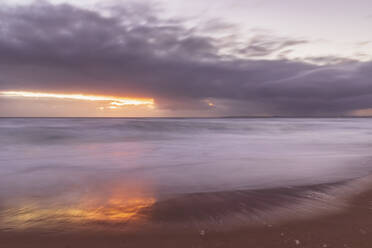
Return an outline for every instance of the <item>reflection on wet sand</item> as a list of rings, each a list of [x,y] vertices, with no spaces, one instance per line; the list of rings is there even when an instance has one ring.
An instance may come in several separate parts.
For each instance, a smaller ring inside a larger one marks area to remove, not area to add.
[[[344,196],[348,193],[354,192],[350,202],[343,210],[305,219],[294,219],[280,223],[269,223],[259,226],[242,226],[238,228],[222,231],[210,229],[199,226],[199,229],[176,229],[169,221],[166,229],[153,229],[149,233],[143,230],[132,232],[124,233],[119,230],[110,229],[106,232],[101,230],[71,232],[65,233],[60,232],[51,234],[35,230],[31,232],[0,232],[0,247],[9,248],[48,248],[52,247],[59,248],[87,247],[91,248],[114,247],[139,248],[141,247],[186,248],[194,247],[205,248],[228,247],[258,247],[262,248],[285,247],[345,247],[370,248],[372,241],[371,229],[372,218],[370,204],[372,197],[371,188],[366,186],[371,186],[371,178],[367,178],[362,182],[350,185],[332,185],[324,186],[332,191],[323,191],[324,187],[311,187],[311,190],[334,194],[341,190],[340,195]],[[183,202],[191,200],[195,202],[195,207],[199,207],[201,203],[196,201],[204,199],[203,195],[195,195]],[[167,206],[179,206],[182,200],[169,199]],[[260,192],[251,192],[258,197],[250,198],[261,201]],[[226,198],[227,194],[216,193],[222,198]],[[237,200],[241,198],[242,194],[236,193]],[[163,203],[158,202],[158,209],[163,207]],[[206,200],[213,200],[213,193]],[[184,208],[177,211],[184,212],[188,208]],[[216,197],[215,203],[222,202]],[[298,196],[298,191],[291,196]],[[202,201],[201,206],[207,203]],[[270,202],[274,204],[275,200]]]
[[[67,224],[77,228],[94,223],[109,223],[114,224],[121,223],[125,223],[129,221],[136,221],[141,219],[139,212],[143,209],[155,204],[155,198],[150,196],[138,195],[128,196],[128,194],[122,194],[116,193],[108,197],[98,196],[85,196],[80,198],[78,202],[74,203],[66,204],[62,202],[55,202],[52,204],[43,203],[43,199],[37,202],[22,203],[21,205],[9,207],[0,215],[2,220],[0,222],[3,229],[17,229],[40,228],[54,228],[63,227]]]
[[[278,188],[255,190],[244,190],[176,195],[166,199],[156,199],[152,196],[148,196],[128,190],[115,192],[107,196],[105,194],[87,195],[81,197],[77,203],[70,204],[56,203],[52,206],[44,203],[23,204],[22,206],[10,208],[5,212],[2,226],[6,226],[11,229],[21,229],[44,228],[51,230],[69,228],[82,228],[95,229],[101,227],[107,230],[113,223],[115,228],[120,224],[125,224],[121,227],[133,227],[140,223],[141,228],[167,226],[171,229],[179,227],[217,229],[243,225],[254,225],[266,223],[282,219],[290,219],[290,217],[312,216],[319,212],[335,211],[340,206],[334,195],[335,189],[342,189],[344,195],[350,187],[343,184],[327,184],[303,187]]]
[[[356,180],[325,184],[293,187],[250,190],[243,190],[181,194],[161,198],[157,193],[149,194],[149,186],[145,189],[137,184],[132,184],[125,187],[110,184],[111,187],[90,193],[80,194],[76,201],[67,201],[69,197],[55,198],[51,201],[47,199],[16,205],[8,207],[6,211],[0,211],[0,238],[2,233],[6,235],[34,233],[39,234],[68,235],[77,236],[77,242],[91,242],[92,244],[77,247],[99,247],[83,235],[94,237],[98,234],[106,241],[115,236],[121,238],[125,237],[131,239],[135,247],[149,247],[147,242],[145,245],[137,245],[143,241],[141,237],[149,237],[155,239],[155,243],[162,242],[163,235],[167,235],[167,239],[172,240],[176,237],[187,240],[191,237],[199,239],[206,235],[210,238],[210,233],[230,233],[245,227],[259,233],[256,235],[265,235],[268,228],[279,227],[289,222],[306,221],[324,216],[341,213],[348,208],[349,197],[359,194],[370,188],[371,177],[367,177]],[[118,242],[115,237],[111,242]]]

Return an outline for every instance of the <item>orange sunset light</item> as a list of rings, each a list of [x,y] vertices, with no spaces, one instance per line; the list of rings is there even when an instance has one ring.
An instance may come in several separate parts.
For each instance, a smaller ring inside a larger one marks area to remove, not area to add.
[[[148,98],[127,98],[111,96],[88,95],[82,94],[70,94],[48,93],[35,92],[21,91],[0,91],[0,96],[9,97],[37,98],[63,99],[77,100],[88,101],[93,101],[110,102],[110,104],[114,106],[136,105],[154,105],[154,99]]]

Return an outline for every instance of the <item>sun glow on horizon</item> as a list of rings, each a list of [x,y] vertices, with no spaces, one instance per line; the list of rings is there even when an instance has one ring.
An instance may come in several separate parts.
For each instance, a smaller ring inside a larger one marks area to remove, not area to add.
[[[73,100],[90,101],[110,102],[111,107],[108,108],[112,109],[116,109],[121,106],[129,105],[133,105],[137,106],[142,105],[154,106],[154,99],[150,98],[129,98],[110,96],[91,95],[79,94],[70,94],[48,93],[37,92],[19,91],[0,91],[0,96],[7,97],[14,97],[37,98],[61,99]]]

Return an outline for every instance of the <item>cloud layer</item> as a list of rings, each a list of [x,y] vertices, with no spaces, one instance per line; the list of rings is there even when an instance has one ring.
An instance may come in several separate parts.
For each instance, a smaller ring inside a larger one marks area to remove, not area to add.
[[[110,14],[79,8],[68,4],[54,5],[42,1],[31,5],[14,7],[1,7],[0,15],[0,90],[27,90],[51,92],[81,92],[155,98],[159,108],[175,112],[186,110],[209,114],[224,115],[340,115],[372,107],[372,62],[362,62],[333,58],[322,58],[322,61],[337,61],[320,65],[285,59],[285,53],[293,46],[311,41],[263,36],[256,36],[250,41],[238,43],[233,37],[217,38],[209,34],[218,29],[227,29],[229,25],[222,23],[189,28],[180,20],[163,20],[160,13],[144,5],[121,5],[107,10]],[[264,56],[276,55],[268,59]]]

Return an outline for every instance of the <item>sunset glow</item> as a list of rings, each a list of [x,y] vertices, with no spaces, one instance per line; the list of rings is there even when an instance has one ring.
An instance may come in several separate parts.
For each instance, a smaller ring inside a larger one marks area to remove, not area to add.
[[[136,216],[141,210],[150,206],[155,203],[155,199],[151,198],[138,197],[136,198],[124,199],[116,198],[108,199],[108,201],[98,204],[99,203],[87,207],[83,202],[79,205],[69,207],[53,208],[46,208],[37,204],[27,204],[11,210],[9,211],[12,215],[5,219],[6,223],[11,226],[20,229],[40,224],[49,225],[53,224],[53,221],[57,222],[61,221],[65,223],[83,222],[90,221],[115,222],[124,222],[130,220],[135,220],[137,216]]]
[[[7,97],[11,97],[34,98],[38,98],[61,99],[74,100],[89,101],[93,101],[110,102],[110,104],[114,106],[137,105],[153,105],[155,100],[148,98],[126,98],[110,96],[85,95],[83,94],[69,94],[47,93],[36,92],[20,91],[0,91],[0,96]]]

